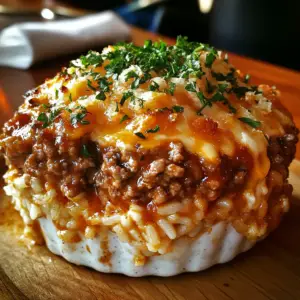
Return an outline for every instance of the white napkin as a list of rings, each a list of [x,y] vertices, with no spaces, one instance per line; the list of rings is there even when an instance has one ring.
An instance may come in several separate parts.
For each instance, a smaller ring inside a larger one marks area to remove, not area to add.
[[[0,33],[0,65],[23,69],[27,69],[35,63],[42,60],[59,56],[65,54],[89,50],[97,46],[102,46],[119,41],[128,39],[130,34],[130,28],[121,18],[111,11],[107,11],[74,19],[48,22],[32,22],[16,24],[3,29]]]

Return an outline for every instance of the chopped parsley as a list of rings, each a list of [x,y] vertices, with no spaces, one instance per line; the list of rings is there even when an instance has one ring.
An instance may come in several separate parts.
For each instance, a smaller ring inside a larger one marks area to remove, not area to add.
[[[43,123],[43,128],[46,128],[49,124],[48,115],[47,117],[46,113],[42,112],[43,113],[40,113],[37,119],[39,121]]]
[[[69,101],[72,102],[73,101],[71,92],[69,95]]]
[[[121,119],[119,123],[120,123],[120,124],[129,119],[129,116],[125,114]]]
[[[41,112],[37,118],[37,120],[43,123],[43,126],[41,127],[45,128],[51,125],[59,114],[60,114],[61,110],[60,107],[59,109],[55,109],[47,113],[45,112]],[[49,108],[48,106],[47,108]]]
[[[144,104],[145,100],[141,99],[142,98],[137,98],[140,108],[144,108]]]
[[[131,78],[138,78],[139,77],[137,73],[134,71],[132,70],[130,71],[126,74],[125,79],[127,81]]]
[[[235,84],[236,80],[235,75],[234,77],[235,73],[235,70],[234,69],[232,70],[228,73],[227,74],[217,73],[212,71],[212,75],[216,80],[221,81],[227,81],[232,83]]]
[[[209,68],[211,67],[217,56],[217,50],[213,48],[212,48],[208,54],[206,56],[205,66]]]
[[[172,107],[172,110],[177,113],[182,113],[184,111],[184,107],[175,105],[175,106]]]
[[[151,49],[152,45],[152,41],[150,40],[146,40],[144,43],[144,48],[147,49]]]
[[[58,99],[59,92],[58,89],[55,89],[55,99]]]
[[[140,83],[140,78],[136,78],[132,83],[131,86],[132,89],[137,89],[139,87]]]
[[[189,83],[185,86],[185,89],[190,92],[195,92],[195,93],[197,92],[196,88],[196,84],[195,82],[191,82]]]
[[[236,109],[231,104],[227,98],[229,93],[233,93],[239,98],[244,97],[247,92],[251,91],[256,94],[260,92],[256,86],[245,86],[241,81],[235,69],[229,66],[230,70],[227,74],[218,73],[213,69],[213,65],[218,56],[218,52],[215,48],[208,45],[196,42],[189,42],[186,37],[179,36],[175,45],[169,46],[164,41],[154,42],[147,40],[142,47],[137,46],[132,43],[119,43],[114,46],[114,50],[100,54],[96,52],[91,51],[85,56],[80,56],[80,63],[74,61],[74,66],[80,69],[81,75],[88,76],[92,80],[87,80],[88,88],[95,92],[95,99],[103,101],[110,96],[112,81],[118,79],[121,73],[125,70],[129,70],[125,75],[125,81],[130,81],[128,90],[123,93],[119,102],[117,99],[115,111],[119,112],[127,100],[143,109],[145,101],[134,94],[134,90],[144,83],[149,83],[149,91],[159,91],[160,87],[158,83],[152,80],[153,74],[166,80],[168,85],[164,92],[173,96],[177,85],[173,82],[170,82],[171,78],[182,78],[186,80],[185,90],[191,93],[194,93],[201,103],[201,109],[196,113],[201,115],[204,108],[211,107],[214,103],[218,102],[226,105],[231,113],[236,113]],[[85,121],[86,111],[77,109],[71,115],[71,122],[73,125],[78,123],[85,124],[89,124],[88,120]],[[219,82],[205,78],[206,86],[204,91],[199,88],[196,81],[191,81],[204,76],[206,72]],[[184,107],[176,105],[166,109],[173,112],[179,113],[184,111]],[[105,75],[100,74],[96,68],[102,65],[105,60]],[[44,124],[49,124],[49,117],[46,113],[46,118],[42,115],[40,118]],[[246,84],[249,82],[250,76],[248,74],[241,80]],[[125,114],[120,121],[120,123],[126,121],[129,117]],[[228,56],[226,53],[224,57],[224,62],[228,63]],[[134,133],[141,138],[142,133]],[[131,69],[132,66],[137,66],[137,69]],[[78,72],[73,75],[78,76]],[[158,109],[160,112],[164,109]]]
[[[86,158],[90,157],[91,155],[91,153],[90,153],[86,144],[83,144],[81,148],[81,154]]]
[[[212,93],[213,93],[216,87],[209,82],[207,78],[206,79],[206,89],[207,93],[211,94]]]
[[[227,102],[228,103],[224,103],[227,104],[228,107],[231,113],[235,114],[237,112],[236,108],[231,105],[231,104]]]
[[[86,96],[82,96],[77,99],[79,100],[84,100],[88,98],[88,96],[84,95]]]
[[[119,103],[117,101],[116,104],[115,112],[119,112]]]
[[[157,110],[158,112],[162,112],[162,113],[166,111],[170,111],[171,110],[167,107],[162,107],[164,108],[158,108]]]
[[[176,84],[174,82],[170,82],[169,85],[169,89],[168,89],[165,91],[173,96],[176,88]]]
[[[44,104],[43,102],[42,107],[45,109],[49,109],[51,106],[48,104]]]
[[[223,94],[219,91],[217,91],[212,97],[210,100],[211,102],[215,102],[222,101],[226,100],[226,99]]]
[[[198,93],[197,91],[197,96],[200,101],[202,105],[206,105],[207,101],[206,103],[206,99],[203,93],[204,92],[199,91]]]
[[[93,86],[91,81],[88,79],[87,80],[87,84],[89,88],[90,89],[94,91],[98,90]]]
[[[101,66],[103,62],[102,56],[97,53],[98,52],[89,51],[87,55],[85,56],[81,56],[80,59],[81,62],[84,67],[86,67],[92,65],[96,67]]]
[[[150,133],[155,133],[159,131],[160,129],[160,128],[157,124],[154,128],[150,129],[149,129],[145,132]]]
[[[246,74],[244,78],[244,83],[248,84],[249,81],[251,77],[250,74]]]
[[[146,139],[145,135],[141,132],[135,132],[134,134],[140,138],[142,139]]]
[[[226,83],[221,83],[223,84],[218,84],[218,88],[221,93],[225,92],[228,87],[228,84]]]
[[[86,115],[87,117],[87,113],[88,113],[86,108],[82,106],[77,106],[76,109],[76,111],[72,113],[70,117],[70,121],[73,126],[77,125],[78,123],[83,125],[87,125],[91,123],[87,120],[85,120]]]
[[[234,86],[233,91],[236,95],[239,98],[244,97],[247,92],[252,90],[245,86],[237,86],[239,87],[235,87]]]
[[[128,98],[132,98],[134,96],[132,91],[128,91],[124,93],[123,94],[123,95],[120,101],[120,105],[123,106],[125,102]]]
[[[153,81],[152,81],[149,87],[149,90],[152,91],[158,91],[160,86],[159,85],[157,82]]]
[[[239,117],[239,120],[245,123],[254,128],[256,128],[260,127],[261,123],[261,122],[254,120],[250,118],[245,117],[241,117],[240,119]]]
[[[104,101],[106,98],[106,96],[104,92],[102,91],[100,91],[96,96],[95,98],[98,100]]]

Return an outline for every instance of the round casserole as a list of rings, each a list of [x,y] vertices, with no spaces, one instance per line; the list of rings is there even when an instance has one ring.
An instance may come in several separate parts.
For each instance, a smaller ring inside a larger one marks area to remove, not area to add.
[[[25,95],[25,100],[12,119],[5,124],[0,143],[8,169],[5,175],[6,193],[11,196],[14,207],[20,212],[25,224],[25,236],[34,237],[40,228],[49,250],[74,263],[88,266],[102,272],[122,273],[131,276],[157,275],[169,276],[188,271],[199,271],[218,263],[229,261],[239,253],[247,250],[279,225],[282,215],[288,211],[292,188],[288,181],[288,167],[295,155],[298,131],[293,122],[291,115],[281,104],[279,91],[274,87],[252,84],[249,75],[244,75],[228,62],[228,57],[212,47],[179,37],[174,46],[146,41],[142,48],[128,43],[106,47],[101,54],[93,51],[73,61],[56,76]]]

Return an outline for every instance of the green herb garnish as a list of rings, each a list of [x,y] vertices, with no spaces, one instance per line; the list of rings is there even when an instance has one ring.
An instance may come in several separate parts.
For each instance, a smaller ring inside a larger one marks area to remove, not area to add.
[[[207,78],[206,79],[206,90],[208,94],[209,94],[213,93],[216,88],[216,87],[209,82]]]
[[[196,87],[196,83],[195,82],[191,82],[189,83],[185,86],[185,89],[190,92],[197,92]]]
[[[153,129],[149,129],[145,132],[150,133],[155,133],[159,131],[160,129],[160,128],[157,124]]]
[[[82,96],[77,99],[79,100],[84,100],[88,98],[88,96],[84,95],[86,96]]]
[[[96,96],[95,98],[98,100],[104,101],[106,98],[106,96],[104,92],[102,91],[100,91]]]
[[[42,107],[45,109],[49,109],[51,106],[48,104],[42,104]]]
[[[91,155],[91,153],[90,153],[86,144],[83,144],[81,148],[81,154],[86,158],[90,157]]]
[[[213,48],[214,49],[211,49],[209,53],[206,56],[205,66],[209,68],[211,67],[217,56],[217,50]]]
[[[142,83],[149,83],[149,91],[160,91],[160,87],[158,83],[151,79],[153,75],[164,78],[167,82],[169,86],[163,91],[173,96],[177,84],[169,81],[174,77],[187,79],[185,89],[189,92],[195,94],[201,103],[201,108],[197,113],[201,115],[204,107],[211,107],[214,103],[218,102],[226,105],[231,113],[235,113],[236,109],[232,106],[226,96],[233,91],[237,97],[242,98],[248,90],[256,93],[260,93],[257,87],[240,86],[241,84],[235,69],[230,66],[230,71],[226,74],[213,72],[212,66],[218,57],[218,52],[215,48],[205,44],[194,42],[189,42],[186,37],[179,36],[175,45],[169,46],[164,42],[160,41],[159,42],[145,41],[144,46],[139,47],[131,43],[119,43],[114,46],[114,50],[101,54],[91,51],[87,55],[80,58],[82,66],[75,61],[74,67],[79,68],[82,76],[88,76],[91,80],[87,80],[87,85],[91,90],[96,91],[96,99],[100,100],[104,100],[110,95],[112,82],[114,80],[118,80],[120,75],[124,70],[129,69],[125,76],[125,81],[131,79],[130,90],[123,93],[121,100],[117,102],[115,111],[118,112],[121,106],[129,99],[133,105],[139,105],[142,109],[144,106],[144,100],[135,96],[133,90],[138,88]],[[198,89],[196,81],[191,81],[203,76],[206,70],[201,62],[200,56],[205,54],[205,67],[210,68],[207,72],[213,76],[219,82],[215,85],[213,82],[206,79],[206,90],[202,91]],[[103,75],[95,71],[97,66],[102,65],[105,60],[105,68],[107,74]],[[174,112],[183,112],[184,108],[180,106],[175,106],[166,110]],[[74,123],[79,122],[72,112],[72,119]],[[247,84],[250,76],[246,75],[243,80]],[[223,60],[228,64],[228,56],[226,53]],[[130,69],[134,65],[138,67],[138,71]],[[124,115],[120,122],[127,120]],[[77,71],[73,76],[79,76]],[[163,111],[163,109],[158,109],[158,111]],[[81,121],[85,122],[84,117]]]
[[[220,84],[218,84],[218,88],[221,93],[225,92],[228,86],[228,84],[224,83]]]
[[[198,93],[197,91],[197,96],[203,106],[204,105],[206,104],[206,99],[203,93],[204,92],[199,91]]]
[[[70,117],[71,124],[74,126],[79,123],[79,124],[86,125],[90,124],[91,123],[87,120],[85,120],[83,119],[87,116],[87,112],[88,113],[86,108],[82,106],[77,106],[76,109],[77,111],[72,113]]]
[[[120,123],[120,124],[129,119],[129,116],[125,114],[121,119],[119,123]]]
[[[246,93],[247,92],[252,90],[247,87],[243,86],[237,86],[239,87],[235,87],[234,86],[233,91],[237,96],[239,98],[244,97]]]
[[[143,133],[139,132],[138,132],[133,133],[137,136],[142,139],[146,139],[145,135]]]
[[[123,105],[127,99],[133,97],[133,92],[129,91],[128,91],[124,93],[123,94],[123,95],[120,101],[120,105],[123,106]]]
[[[138,78],[139,77],[137,73],[136,72],[131,70],[132,71],[130,71],[126,74],[125,79],[127,81],[131,78]]]
[[[116,104],[115,112],[119,112],[119,103],[117,101]]]
[[[157,82],[153,81],[152,81],[149,87],[149,90],[152,91],[158,91],[159,89],[159,84]]]
[[[57,109],[50,111],[50,113],[47,113],[43,112],[38,115],[37,120],[43,123],[43,126],[41,127],[45,128],[51,125],[54,121],[56,117],[60,114],[61,110],[62,109]],[[48,106],[47,108],[49,108]]]
[[[92,65],[96,67],[102,65],[103,61],[102,56],[99,54],[95,52],[91,51],[90,50],[86,56],[81,56],[80,59],[83,66],[86,67]]]
[[[142,98],[137,98],[140,108],[144,108],[144,104],[145,100],[141,99]]]
[[[211,102],[215,102],[222,101],[226,100],[226,99],[222,93],[218,91],[218,92],[215,93],[210,100]]]
[[[132,82],[131,87],[133,89],[137,89],[139,86],[141,82],[140,83],[140,78],[137,78]]]
[[[260,127],[261,123],[261,122],[245,117],[241,117],[240,119],[239,117],[239,120],[249,125],[254,128],[256,128]]]
[[[41,112],[43,113],[40,113],[37,119],[39,121],[43,123],[43,128],[46,128],[48,125],[49,124],[48,117],[46,114],[47,113]]]
[[[244,83],[246,83],[246,85],[249,81],[251,77],[250,74],[246,74],[244,79]]]
[[[172,95],[173,97],[174,95],[174,93],[176,88],[176,84],[174,82],[170,82],[169,85],[169,90],[168,88],[166,92]]]
[[[94,87],[89,79],[87,79],[87,84],[90,89],[94,91],[98,90]]]
[[[182,113],[184,111],[184,107],[175,105],[175,106],[172,107],[172,110],[177,113]]]

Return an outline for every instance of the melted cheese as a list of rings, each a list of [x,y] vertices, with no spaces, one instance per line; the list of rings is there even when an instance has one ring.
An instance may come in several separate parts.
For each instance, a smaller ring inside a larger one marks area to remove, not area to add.
[[[156,76],[136,89],[131,91],[134,96],[134,101],[127,99],[122,107],[119,103],[124,93],[129,90],[133,79],[126,80],[126,75],[133,70],[138,76],[142,76],[142,71],[138,66],[134,65],[122,72],[118,79],[113,81],[111,94],[107,93],[105,101],[95,99],[98,93],[88,87],[87,81],[92,79],[88,72],[84,75],[76,68],[72,67],[68,69],[68,74],[78,74],[73,78],[65,78],[57,76],[40,86],[38,95],[35,97],[42,103],[48,103],[54,105],[52,109],[66,107],[72,110],[79,106],[85,107],[89,113],[87,117],[90,124],[73,127],[65,125],[68,121],[54,125],[59,132],[65,126],[64,131],[69,138],[78,138],[85,134],[90,134],[92,140],[103,146],[113,145],[123,149],[133,149],[137,143],[146,149],[158,146],[165,141],[181,141],[187,150],[198,155],[209,162],[219,164],[221,155],[233,156],[236,148],[242,146],[247,148],[253,156],[254,165],[245,195],[252,207],[253,205],[256,185],[263,185],[263,181],[269,171],[270,163],[267,154],[268,143],[266,137],[281,135],[284,131],[284,127],[293,124],[289,115],[278,106],[278,93],[274,92],[268,86],[262,86],[263,94],[255,94],[251,92],[247,92],[244,99],[238,99],[234,94],[225,94],[229,101],[236,109],[236,113],[231,113],[226,105],[216,102],[202,110],[203,116],[199,116],[195,113],[202,107],[201,103],[195,94],[185,90],[186,83],[195,82],[198,91],[202,91],[205,97],[209,97],[206,90],[206,82],[210,81],[213,86],[222,83],[214,78],[210,69],[203,67],[206,75],[200,79],[192,78],[172,78],[168,81],[176,83],[176,89],[173,96],[164,92],[169,83],[164,79]],[[219,56],[213,64],[213,71],[223,74],[229,73],[231,66],[223,61]],[[238,120],[242,117],[247,117],[261,122],[261,126],[256,129]],[[158,85],[160,91],[149,91],[149,86],[153,80]],[[176,105],[184,107],[184,111],[179,113],[172,111],[172,107]],[[158,125],[160,129],[157,133],[148,133],[146,131]],[[97,67],[94,71],[99,72],[103,75],[105,71],[103,67]],[[203,65],[206,56],[201,54],[199,62]],[[142,139],[134,133],[144,133],[146,138]],[[27,110],[28,101],[20,109]],[[121,122],[122,118],[126,113],[128,120]],[[37,116],[37,112],[31,109],[30,113]],[[76,63],[80,68],[80,59]],[[242,86],[241,78],[237,77]],[[70,103],[70,94],[73,101]],[[214,130],[215,123],[218,127]],[[207,125],[205,120],[209,120]],[[66,115],[66,119],[70,116]]]

